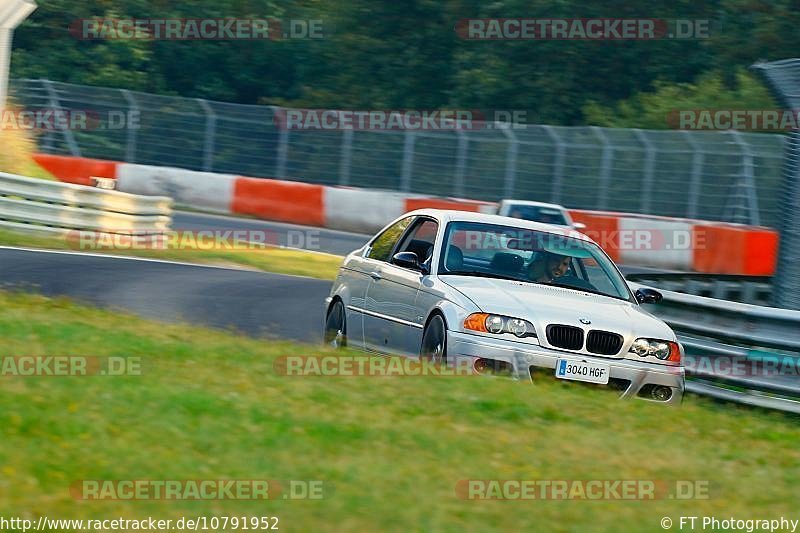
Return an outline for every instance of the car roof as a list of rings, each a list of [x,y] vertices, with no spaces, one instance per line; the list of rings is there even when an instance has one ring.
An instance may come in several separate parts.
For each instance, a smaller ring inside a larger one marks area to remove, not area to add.
[[[478,222],[516,227],[516,228],[532,230],[553,234],[567,236],[586,241],[594,242],[591,238],[567,226],[559,226],[516,218],[497,215],[456,210],[451,210],[431,209],[427,208],[413,211],[405,214],[404,216],[417,215],[424,215],[433,217],[440,220],[442,223],[453,222]]]
[[[543,207],[556,209],[566,211],[563,205],[542,202],[525,200],[507,199],[503,199],[502,202],[511,204],[529,206]]]

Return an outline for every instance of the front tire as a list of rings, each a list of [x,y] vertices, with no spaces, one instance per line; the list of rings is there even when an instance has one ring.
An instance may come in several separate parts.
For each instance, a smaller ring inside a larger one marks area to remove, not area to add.
[[[346,346],[346,322],[344,306],[341,300],[336,300],[330,309],[326,318],[324,337],[324,343],[334,348],[342,348]]]
[[[447,363],[446,327],[443,316],[436,314],[429,321],[424,331],[420,352],[420,359],[428,360],[434,363],[443,365]]]

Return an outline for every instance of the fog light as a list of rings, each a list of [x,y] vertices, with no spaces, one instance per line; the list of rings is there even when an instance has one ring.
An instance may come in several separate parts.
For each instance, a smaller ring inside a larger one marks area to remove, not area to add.
[[[664,386],[655,386],[651,391],[650,395],[653,400],[664,402],[669,400],[672,395],[672,389],[668,387]]]
[[[478,358],[473,361],[473,367],[474,371],[478,374],[483,374],[486,370],[488,366],[488,361],[484,359]]]

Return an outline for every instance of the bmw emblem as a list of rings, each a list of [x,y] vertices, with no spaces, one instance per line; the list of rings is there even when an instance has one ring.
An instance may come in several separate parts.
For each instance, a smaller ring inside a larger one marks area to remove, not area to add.
[[[587,325],[591,324],[591,320],[590,320],[586,318],[580,318],[579,320],[582,324]]]

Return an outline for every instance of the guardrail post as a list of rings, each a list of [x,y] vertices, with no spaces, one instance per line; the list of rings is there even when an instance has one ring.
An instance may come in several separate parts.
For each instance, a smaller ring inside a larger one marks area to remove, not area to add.
[[[560,205],[563,186],[563,178],[565,163],[566,145],[562,139],[557,133],[553,127],[548,125],[541,126],[553,142],[555,147],[554,156],[554,163],[553,180],[551,194],[551,202]]]
[[[137,138],[137,129],[132,127],[130,123],[130,117],[131,113],[136,113],[140,115],[140,110],[138,104],[131,94],[129,90],[122,89],[121,91],[128,104],[128,118],[127,122],[128,126],[125,155],[125,161],[131,163],[135,163],[135,159]]]
[[[464,132],[458,129],[455,132],[458,138],[457,151],[457,156],[454,179],[454,185],[453,194],[455,197],[462,198],[464,197],[464,179],[466,167],[466,159],[469,140]]]
[[[350,180],[351,160],[353,133],[353,129],[349,128],[343,130],[339,174],[339,185],[344,186],[348,185]]]
[[[634,129],[634,133],[645,148],[645,152],[644,171],[642,183],[641,202],[641,213],[647,213],[651,212],[652,191],[655,157],[655,151],[653,145],[644,132],[640,129]]]
[[[697,219],[702,175],[702,169],[704,162],[704,153],[694,139],[692,131],[684,130],[682,132],[692,149],[692,167],[688,191],[687,206],[686,217],[692,219]]]
[[[216,120],[217,118],[215,113],[208,102],[202,99],[196,99],[206,114],[205,138],[203,160],[203,170],[207,172],[213,172],[213,165],[215,140]]]
[[[405,132],[403,153],[401,177],[400,191],[409,193],[411,185],[411,177],[414,159],[415,141],[415,134],[413,130],[407,129]]]
[[[507,123],[502,123],[495,122],[495,128],[501,130],[509,142],[506,157],[506,162],[504,186],[504,198],[512,198],[514,195],[516,176],[516,171],[518,148],[518,141],[512,130],[515,125]]]
[[[286,175],[286,169],[288,153],[289,133],[288,125],[284,124],[280,129],[279,134],[279,142],[277,152],[275,171],[275,177],[281,179],[285,179]],[[273,107],[273,113],[279,110],[280,108]]]
[[[603,145],[600,173],[600,181],[598,189],[598,195],[597,208],[600,210],[607,210],[609,187],[611,172],[611,168],[613,161],[613,147],[602,129],[596,126],[590,126],[590,128],[600,140]]]
[[[68,128],[61,128],[61,131],[72,155],[77,157],[81,157],[81,152],[77,143],[71,130]],[[43,83],[48,93],[50,100],[50,104],[53,109],[63,112],[59,99],[52,82],[49,80],[42,80]],[[62,121],[55,121],[58,124]]]

